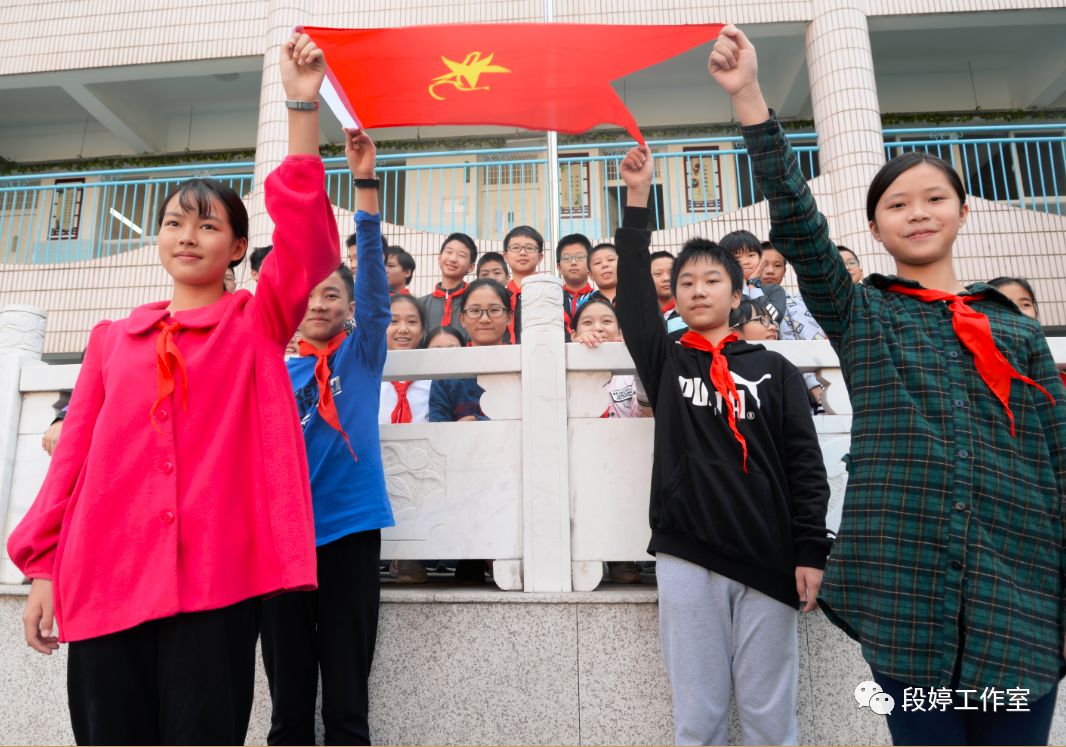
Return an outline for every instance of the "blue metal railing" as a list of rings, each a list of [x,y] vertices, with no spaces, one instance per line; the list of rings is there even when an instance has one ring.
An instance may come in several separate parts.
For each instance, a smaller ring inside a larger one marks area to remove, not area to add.
[[[8,176],[0,176],[0,263],[66,263],[110,255],[145,245],[155,233],[155,215],[165,194],[189,176],[210,175],[228,183],[244,196],[252,193],[254,162],[243,162]],[[542,228],[549,220],[545,188],[548,156],[543,145],[505,148],[389,154],[379,155],[382,212],[385,222],[436,233],[461,231],[482,239],[499,239],[514,225],[527,224]],[[945,158],[960,172],[969,193],[1035,210],[1063,214],[1066,188],[1066,124],[936,128],[895,128],[884,130],[886,156],[921,148]],[[648,141],[656,154],[657,179],[651,205],[656,228],[670,228],[712,219],[762,200],[743,141],[735,136]],[[594,238],[611,236],[620,221],[626,192],[617,170],[630,141],[561,145],[559,197],[562,233],[582,232]],[[354,195],[344,158],[327,158],[327,192],[339,209],[352,210]],[[811,179],[820,173],[815,133],[789,134],[805,175]]]
[[[1066,128],[1060,124],[1048,125],[976,126],[935,129],[896,128],[884,130],[886,157],[917,150],[924,150],[950,162],[962,178],[968,194],[1033,210],[1063,215],[1066,210]]]
[[[86,260],[118,254],[150,243],[156,231],[156,215],[166,196],[180,183],[194,176],[210,176],[227,184],[245,197],[252,192],[254,162],[238,162],[222,164],[197,164],[139,169],[117,169],[0,177],[0,262],[23,264],[48,264]]]

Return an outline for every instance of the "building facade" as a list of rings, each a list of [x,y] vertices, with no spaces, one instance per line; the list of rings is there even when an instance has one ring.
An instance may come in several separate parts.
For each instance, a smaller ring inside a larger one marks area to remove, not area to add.
[[[1033,279],[1045,326],[1066,327],[1066,57],[1060,40],[1066,28],[1066,9],[1054,0],[860,0],[689,4],[677,1],[507,0],[479,3],[301,1],[191,2],[178,7],[159,2],[129,3],[112,0],[41,4],[14,0],[0,19],[0,264],[0,303],[31,303],[50,312],[45,354],[55,361],[80,354],[92,324],[166,295],[169,284],[153,248],[154,212],[169,189],[189,175],[210,174],[227,180],[247,197],[252,219],[252,246],[268,243],[271,226],[263,208],[261,184],[286,151],[287,129],[277,62],[279,46],[296,24],[348,27],[442,23],[543,21],[548,10],[555,22],[612,23],[734,22],[745,28],[758,47],[766,97],[790,130],[835,240],[857,250],[868,273],[890,269],[888,257],[869,236],[864,206],[866,184],[888,155],[919,147],[951,159],[973,196],[971,217],[957,244],[958,271],[965,282],[1018,274]],[[473,235],[483,250],[496,249],[503,234],[516,223],[534,225],[550,239],[575,231],[607,239],[618,222],[625,196],[616,165],[629,144],[623,133],[606,127],[560,140],[558,184],[550,184],[545,134],[490,126],[379,129],[386,235],[417,258],[414,293],[427,293],[436,278],[436,254],[443,236],[457,229]],[[767,207],[755,191],[728,99],[706,76],[707,45],[614,83],[660,157],[654,205],[657,247],[675,249],[693,234],[715,238],[740,227],[768,236]],[[351,194],[341,157],[329,162],[329,188],[343,236],[349,234]],[[325,110],[321,116],[322,144],[336,152],[342,137],[339,123]],[[549,189],[558,195],[558,218],[548,213]],[[550,245],[541,269],[555,270]]]

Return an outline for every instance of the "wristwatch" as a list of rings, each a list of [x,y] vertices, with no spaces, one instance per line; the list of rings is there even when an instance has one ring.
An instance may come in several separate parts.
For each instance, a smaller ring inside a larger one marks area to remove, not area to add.
[[[318,100],[309,101],[297,100],[285,100],[285,104],[287,108],[300,111],[314,111],[318,110],[320,105]]]

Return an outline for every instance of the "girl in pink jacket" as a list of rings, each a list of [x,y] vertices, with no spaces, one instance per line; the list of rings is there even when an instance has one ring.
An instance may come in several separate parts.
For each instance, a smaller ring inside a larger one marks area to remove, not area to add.
[[[282,352],[302,318],[310,290],[338,267],[338,227],[324,189],[324,169],[318,154],[317,98],[325,67],[322,53],[306,35],[295,35],[281,48],[281,76],[289,106],[289,156],[265,181],[266,206],[275,223],[273,250],[262,265],[257,294],[223,291],[225,270],[240,263],[247,248],[248,216],[238,193],[214,180],[196,179],[183,183],[161,205],[158,227],[159,259],[173,279],[173,298],[137,308],[126,318],[93,328],[62,436],[37,500],[9,539],[9,556],[32,582],[24,617],[27,643],[48,655],[63,641],[68,644],[68,695],[74,735],[79,744],[243,744],[252,702],[260,597],[288,590],[314,588],[316,580],[314,536],[305,449]]]

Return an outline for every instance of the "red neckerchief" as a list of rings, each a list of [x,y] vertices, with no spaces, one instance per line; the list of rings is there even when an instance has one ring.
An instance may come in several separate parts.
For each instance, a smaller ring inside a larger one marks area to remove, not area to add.
[[[439,283],[432,293],[433,297],[445,299],[443,315],[441,321],[441,326],[450,326],[452,319],[452,300],[463,295],[467,288],[467,284],[464,282],[455,290],[446,291],[441,288]]]
[[[685,347],[711,353],[710,379],[716,391],[721,395],[722,406],[726,413],[729,426],[743,451],[743,472],[748,473],[747,461],[748,451],[746,440],[738,429],[733,405],[739,401],[739,394],[729,370],[728,363],[722,351],[725,345],[738,339],[736,333],[730,333],[715,346],[702,336],[690,330],[681,337],[680,344]]]
[[[1065,387],[1066,385],[1066,371],[1060,371],[1060,377],[1064,385]]]
[[[661,307],[661,313],[664,315],[676,308],[676,299],[671,299],[670,301]]]
[[[403,287],[398,291],[396,291],[395,295],[404,295],[409,296],[411,295],[410,291],[407,287]]]
[[[393,381],[391,383],[396,392],[397,402],[391,414],[391,419],[391,424],[412,423],[412,413],[410,404],[406,394],[409,387],[413,382],[407,381]]]
[[[175,391],[174,366],[181,369],[182,410],[185,410],[187,405],[187,370],[183,356],[174,339],[174,333],[183,326],[172,318],[168,321],[160,321],[154,326],[161,330],[156,341],[156,367],[157,397],[150,410],[150,422],[155,429],[161,432],[155,420],[155,412],[159,405]]]
[[[521,287],[512,278],[507,284],[506,289],[511,292],[511,319],[508,326],[509,339],[512,344],[516,343],[515,330],[515,319],[520,293],[521,295]]]
[[[584,286],[576,291],[566,288],[565,292],[571,295],[569,315],[571,319],[576,312],[579,298],[589,293],[593,293],[593,289],[587,281]]]
[[[893,283],[886,290],[915,298],[927,303],[945,300],[952,315],[952,327],[960,342],[973,354],[975,366],[979,375],[1003,406],[1010,422],[1011,436],[1015,435],[1013,414],[1009,406],[1009,398],[1012,379],[1016,379],[1037,388],[1054,403],[1054,399],[1047,390],[1031,379],[1024,376],[1015,369],[996,346],[988,317],[972,308],[970,304],[984,298],[983,294],[961,296],[933,289],[915,288]]]
[[[304,340],[300,340],[298,345],[300,356],[317,356],[314,373],[319,389],[319,397],[317,408],[323,419],[332,427],[341,434],[354,459],[358,461],[347,435],[340,423],[338,414],[332,394],[330,383],[331,372],[329,368],[328,357],[336,351],[347,337],[347,333],[343,331],[331,339],[325,348],[318,348]]]

